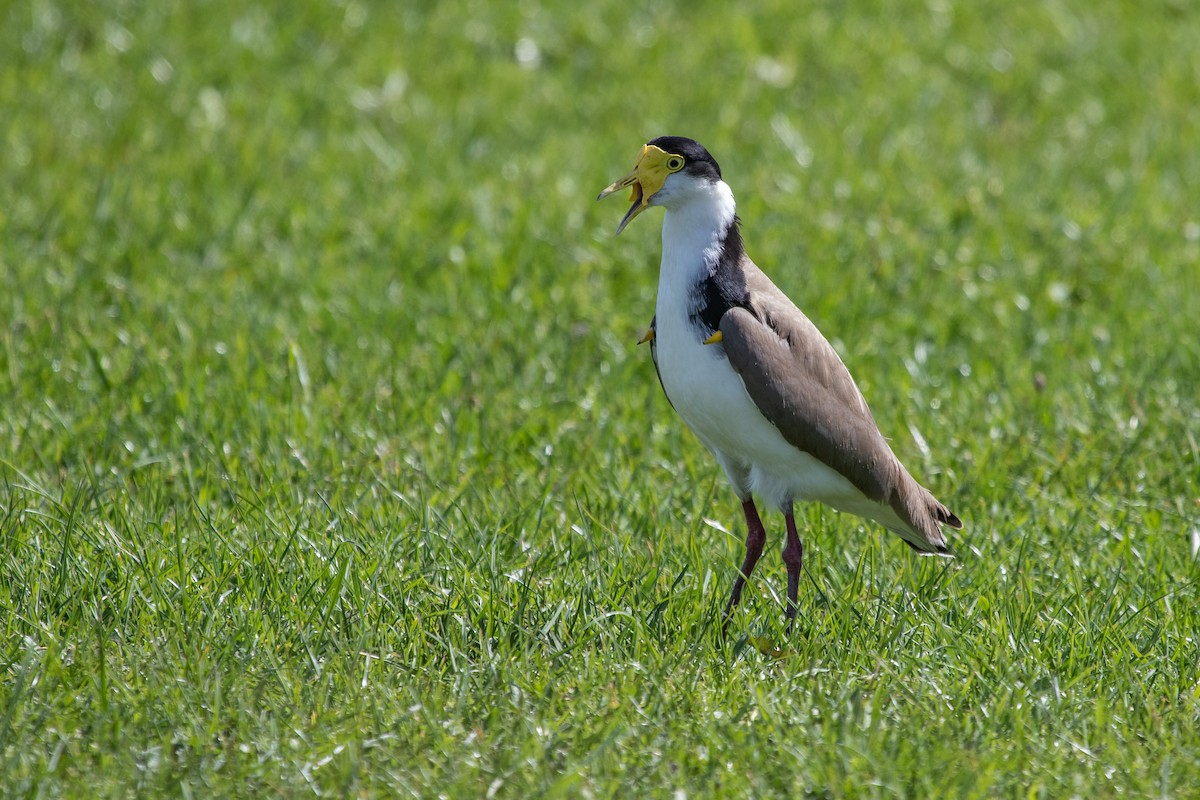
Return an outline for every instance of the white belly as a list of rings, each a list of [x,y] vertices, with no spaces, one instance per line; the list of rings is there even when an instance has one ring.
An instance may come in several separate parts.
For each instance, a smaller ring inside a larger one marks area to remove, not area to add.
[[[881,507],[867,499],[843,476],[787,442],[778,429],[761,414],[718,345],[704,345],[697,330],[682,316],[658,310],[656,341],[659,371],[666,394],[684,421],[717,456],[740,494],[754,491],[781,508],[794,500],[815,500],[868,518],[878,518]]]
[[[899,532],[909,529],[890,508],[869,500],[839,473],[788,443],[778,429],[762,415],[725,357],[722,345],[703,345],[703,334],[688,321],[688,309],[703,300],[698,294],[721,257],[724,234],[735,221],[735,204],[727,185],[718,181],[688,203],[667,204],[663,225],[663,253],[659,274],[655,343],[659,373],[669,399],[690,428],[713,451],[743,500],[753,491],[782,508],[789,509],[793,500],[814,500],[881,523]]]

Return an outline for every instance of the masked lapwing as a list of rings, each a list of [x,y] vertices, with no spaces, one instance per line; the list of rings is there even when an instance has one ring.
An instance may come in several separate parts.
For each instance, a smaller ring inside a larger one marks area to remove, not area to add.
[[[630,186],[632,205],[617,228],[618,235],[630,221],[651,206],[663,206],[662,251],[655,317],[643,340],[649,341],[661,384],[671,405],[716,457],[741,501],[747,524],[746,555],[724,613],[727,622],[765,546],[766,534],[753,498],[754,492],[784,513],[787,535],[782,553],[788,574],[786,617],[790,628],[796,613],[803,552],[793,513],[794,501],[815,501],[881,524],[922,554],[950,555],[941,526],[961,528],[962,522],[911,476],[892,451],[842,360],[818,329],[748,257],[743,246],[733,194],[710,152],[691,139],[670,136],[654,139],[643,147],[633,171],[601,192],[598,200]]]

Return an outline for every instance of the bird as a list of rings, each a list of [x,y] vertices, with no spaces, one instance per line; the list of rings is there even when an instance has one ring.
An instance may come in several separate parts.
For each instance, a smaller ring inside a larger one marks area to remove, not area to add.
[[[786,620],[789,633],[798,611],[798,591],[804,551],[794,516],[795,502],[818,502],[884,526],[920,554],[952,557],[942,526],[962,530],[963,522],[916,480],[895,455],[841,357],[814,324],[746,254],[734,196],[712,154],[694,139],[663,135],[643,145],[632,172],[603,189],[597,201],[628,187],[632,205],[619,223],[615,236],[649,207],[663,207],[662,248],[655,314],[641,342],[648,342],[661,387],[674,410],[715,457],[740,500],[746,524],[745,556],[724,610],[722,630],[727,626],[766,544],[766,533],[754,495],[783,512],[786,531],[782,557],[787,569]]]

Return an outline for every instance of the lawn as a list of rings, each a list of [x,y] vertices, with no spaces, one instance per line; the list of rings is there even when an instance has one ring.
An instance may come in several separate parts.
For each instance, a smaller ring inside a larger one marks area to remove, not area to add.
[[[413,2],[16,2],[0,7],[0,797],[410,796],[415,797],[1185,797],[1200,785],[1200,5],[1179,1],[714,3]],[[799,508],[806,559],[797,630],[784,635],[781,516],[768,514],[769,549],[725,638],[719,616],[743,553],[741,509],[714,461],[669,409],[640,338],[654,311],[661,212],[650,211],[613,239],[624,202],[593,203],[597,191],[630,169],[643,141],[665,133],[693,136],[711,149],[738,198],[748,252],[835,342],[902,460],[965,521],[952,562],[916,558],[897,538],[830,510]]]

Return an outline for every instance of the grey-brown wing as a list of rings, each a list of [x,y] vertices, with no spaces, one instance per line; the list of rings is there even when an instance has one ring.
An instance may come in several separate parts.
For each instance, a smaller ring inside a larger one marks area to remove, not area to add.
[[[879,430],[863,397],[837,353],[811,321],[759,273],[762,284],[754,287],[753,310],[734,307],[721,318],[720,327],[725,353],[756,405],[790,443],[841,473],[869,499],[892,507],[902,519],[924,535],[938,550],[945,549],[938,522],[961,528],[961,522],[905,471]]]
[[[846,476],[868,498],[883,503],[896,482],[897,462],[854,382],[835,351],[806,317],[796,309],[773,309],[769,307],[757,309],[761,317],[741,308],[733,308],[723,316],[720,326],[725,353],[756,405],[790,443]]]

